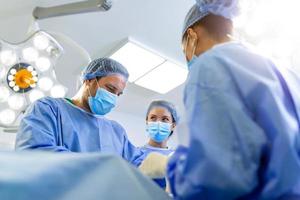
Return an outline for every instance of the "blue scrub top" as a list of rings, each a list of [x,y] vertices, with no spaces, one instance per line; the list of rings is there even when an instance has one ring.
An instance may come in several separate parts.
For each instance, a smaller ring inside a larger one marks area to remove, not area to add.
[[[152,152],[156,152],[167,156],[174,152],[174,150],[167,148],[159,148],[151,146],[148,144],[144,145],[146,146],[141,147],[141,149],[148,157],[148,154]],[[166,189],[166,182],[165,178],[161,178],[163,179],[153,179],[154,182],[158,184],[161,188]]]
[[[61,152],[95,152],[112,153],[120,156],[136,166],[139,165],[144,158],[145,154],[140,150],[131,144],[123,127],[119,124],[102,116],[95,115],[91,113],[87,112],[64,99],[60,98],[58,99],[47,97],[36,101],[30,106],[21,122],[19,130],[17,134],[16,143],[16,150],[34,149]]]
[[[176,199],[295,199],[300,199],[300,128],[300,80],[297,74],[287,68],[279,67],[268,59],[257,54],[251,49],[237,42],[229,42],[214,47],[198,57],[190,69],[184,93],[184,103],[186,108],[190,139],[189,148],[179,147],[170,160],[168,167],[168,174],[172,191]]]

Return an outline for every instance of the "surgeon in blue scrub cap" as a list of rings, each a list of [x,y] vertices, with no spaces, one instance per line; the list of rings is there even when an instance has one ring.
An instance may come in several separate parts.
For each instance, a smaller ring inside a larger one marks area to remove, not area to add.
[[[177,111],[174,105],[170,102],[163,100],[156,100],[151,102],[147,110],[146,117],[146,132],[149,139],[148,143],[142,147],[141,146],[142,151],[148,155],[152,152],[156,152],[168,156],[175,151],[168,146],[168,142],[169,138],[173,135],[176,125],[178,124],[179,118]],[[166,183],[165,178],[157,178],[153,180],[158,184],[158,185],[164,189],[166,188]]]
[[[230,0],[198,0],[188,13],[183,30],[182,45],[188,63],[189,73],[184,94],[184,102],[186,110],[190,139],[188,148],[180,146],[169,160],[167,171],[172,193],[176,199],[249,199],[253,200],[262,199],[300,199],[300,81],[298,76],[286,66],[279,68],[271,60],[260,55],[254,51],[231,37],[233,28],[232,19],[238,12],[238,1]]]
[[[16,141],[16,150],[27,150],[31,149],[61,152],[100,152],[117,154],[125,159],[135,165],[139,165],[144,158],[145,154],[131,144],[123,127],[118,123],[105,117],[115,106],[117,101],[118,96],[122,94],[127,82],[129,75],[125,67],[116,61],[108,58],[100,58],[91,62],[82,74],[82,79],[83,83],[79,91],[72,99],[54,98],[49,97],[43,98],[37,101],[30,106],[21,122]]]

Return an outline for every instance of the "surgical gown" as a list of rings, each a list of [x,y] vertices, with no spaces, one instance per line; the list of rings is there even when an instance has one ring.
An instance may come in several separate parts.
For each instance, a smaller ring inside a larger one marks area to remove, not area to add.
[[[137,169],[129,164],[118,156],[108,154],[88,153],[66,153],[62,154],[34,151],[36,152],[0,152],[0,158],[1,162],[0,169],[0,199],[3,200],[118,200],[122,199],[127,200],[166,200],[170,199],[167,194],[149,179],[141,174]]]
[[[300,82],[298,76],[289,69],[276,66],[270,60],[255,53],[255,51],[238,42],[228,42],[214,47],[198,57],[191,67],[185,89],[184,96],[184,102],[187,114],[190,139],[189,148],[179,147],[168,163],[168,175],[174,196],[178,199],[285,199],[300,199],[300,140],[299,136],[300,92]]]
[[[161,148],[153,147],[147,144],[145,146],[141,147],[141,149],[148,157],[149,153],[156,152],[167,156],[174,152],[174,150],[167,148]],[[166,182],[165,178],[157,178],[152,180],[157,183],[161,188],[166,189]]]
[[[93,152],[112,153],[122,157],[131,163],[137,166],[141,163],[145,156],[145,154],[137,148],[131,144],[127,137],[126,133],[122,126],[116,122],[101,116],[99,116],[89,113],[70,103],[66,99],[58,98],[58,99],[47,97],[37,101],[29,107],[25,116],[21,122],[16,141],[16,150],[36,149],[49,151],[62,152]]]

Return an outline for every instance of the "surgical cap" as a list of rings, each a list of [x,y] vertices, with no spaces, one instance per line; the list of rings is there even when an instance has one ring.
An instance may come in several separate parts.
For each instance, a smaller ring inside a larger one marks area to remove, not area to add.
[[[178,124],[179,120],[179,116],[174,105],[171,103],[167,101],[161,100],[154,100],[156,101],[152,101],[148,108],[146,116],[147,117],[152,109],[157,107],[161,107],[165,108],[171,113],[173,120],[174,123],[177,124]]]
[[[189,28],[209,14],[212,14],[221,16],[231,20],[232,19],[238,15],[239,11],[239,1],[237,0],[196,0],[197,3],[190,9],[185,19],[182,35],[182,37],[183,37],[188,28]]]
[[[105,77],[111,75],[116,75],[116,74],[124,76],[126,79],[127,80],[129,76],[129,74],[127,70],[123,65],[116,61],[112,59],[108,58],[100,58],[94,60],[83,70],[82,75],[82,81],[87,80],[93,79],[97,77]]]

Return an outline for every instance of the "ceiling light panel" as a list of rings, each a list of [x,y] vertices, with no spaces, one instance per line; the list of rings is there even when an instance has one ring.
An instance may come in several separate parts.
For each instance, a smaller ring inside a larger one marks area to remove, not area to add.
[[[129,80],[131,82],[133,82],[148,72],[164,62],[165,60],[164,58],[132,42],[129,41],[124,45],[111,56],[112,59],[116,60],[124,65],[127,69],[130,75]]]
[[[172,62],[168,61],[165,62],[135,82],[138,85],[144,87],[162,94],[164,94],[175,88],[180,85],[186,80],[188,72],[185,68],[178,65]]]

